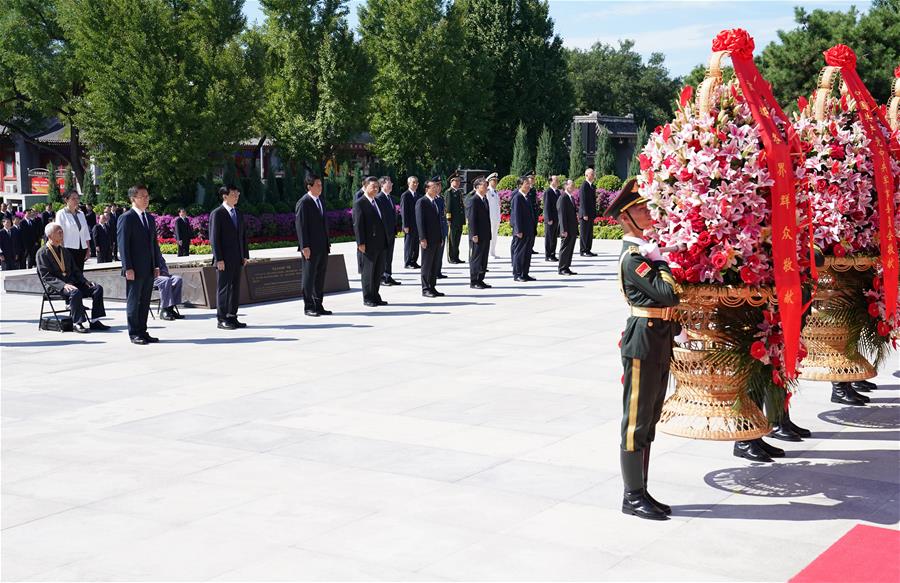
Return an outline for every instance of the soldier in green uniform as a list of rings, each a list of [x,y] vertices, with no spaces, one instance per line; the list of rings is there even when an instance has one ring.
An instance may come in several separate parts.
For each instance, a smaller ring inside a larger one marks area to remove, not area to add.
[[[461,178],[458,173],[454,173],[449,177],[450,187],[443,193],[446,200],[446,216],[449,223],[448,250],[448,263],[457,264],[465,263],[460,258],[460,242],[464,226],[466,222],[464,200],[465,193],[460,187]]]
[[[621,354],[624,371],[623,382],[623,411],[620,460],[624,484],[623,513],[654,520],[666,520],[671,512],[670,507],[655,500],[646,490],[651,446],[667,388],[674,338],[681,331],[671,308],[678,305],[680,288],[656,245],[643,239],[643,232],[652,225],[646,199],[639,195],[635,179],[630,179],[609,206],[606,214],[618,221],[624,231],[623,248],[619,263],[620,288],[631,310],[621,342]]]

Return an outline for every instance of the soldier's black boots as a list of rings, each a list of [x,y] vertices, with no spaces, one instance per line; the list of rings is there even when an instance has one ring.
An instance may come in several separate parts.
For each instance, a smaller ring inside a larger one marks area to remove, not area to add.
[[[802,438],[807,438],[811,437],[811,431],[796,425],[790,417],[789,411],[785,411],[782,421],[781,425],[787,427]]]
[[[852,388],[856,391],[861,392],[869,392],[878,388],[876,384],[866,380],[859,381],[855,381],[850,383]]]
[[[648,477],[650,457],[650,444],[643,451],[643,481],[645,493],[646,496],[650,501],[667,515],[671,515],[671,507],[658,501],[654,498],[650,494],[647,488]]]
[[[632,451],[620,451],[620,460],[625,489],[622,506],[622,512],[628,514],[651,520],[668,520],[666,513],[649,499],[644,486],[644,450]]]
[[[847,405],[864,406],[869,398],[857,393],[852,387],[850,383],[844,382],[832,382],[832,391],[831,402]]]

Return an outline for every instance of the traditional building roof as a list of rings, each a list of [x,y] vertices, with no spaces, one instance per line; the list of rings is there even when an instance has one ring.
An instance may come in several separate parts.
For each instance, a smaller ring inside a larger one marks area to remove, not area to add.
[[[595,111],[588,114],[574,116],[573,122],[579,124],[592,123],[604,126],[614,138],[623,137],[636,137],[638,128],[632,113],[625,116],[602,115]]]

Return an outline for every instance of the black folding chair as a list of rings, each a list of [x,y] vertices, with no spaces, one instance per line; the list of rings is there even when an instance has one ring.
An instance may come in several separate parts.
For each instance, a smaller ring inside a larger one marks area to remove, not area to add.
[[[43,290],[41,310],[38,322],[38,328],[42,330],[41,325],[43,323],[44,317],[47,313],[52,313],[57,323],[57,330],[61,332],[65,332],[59,314],[69,316],[69,310],[65,296],[58,292],[54,292],[49,289],[41,276],[37,272],[37,276],[42,286]],[[59,301],[63,302],[65,306],[64,309],[57,309],[53,304],[54,297]],[[49,303],[49,311],[44,309]]]

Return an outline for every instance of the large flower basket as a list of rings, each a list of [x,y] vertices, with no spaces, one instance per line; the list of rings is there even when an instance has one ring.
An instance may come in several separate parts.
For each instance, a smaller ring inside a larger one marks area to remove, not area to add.
[[[750,370],[740,360],[729,357],[730,349],[734,349],[731,335],[721,317],[726,311],[743,310],[759,311],[776,300],[773,288],[756,288],[745,286],[688,285],[683,286],[680,304],[676,310],[678,320],[688,332],[690,343],[674,349],[671,370],[676,382],[675,392],[665,401],[658,427],[662,432],[689,438],[726,441],[755,439],[767,434],[770,428],[766,416],[749,397],[747,392]]]
[[[823,270],[819,272],[818,289],[811,311],[802,335],[808,351],[807,357],[802,361],[799,378],[809,380],[844,382],[865,380],[875,377],[877,372],[870,362],[859,352],[857,339],[851,331],[849,321],[833,316],[846,307],[855,304],[854,297],[862,293],[858,287],[852,284],[853,279],[846,275],[855,272],[873,271],[879,259],[867,257],[827,257]]]

